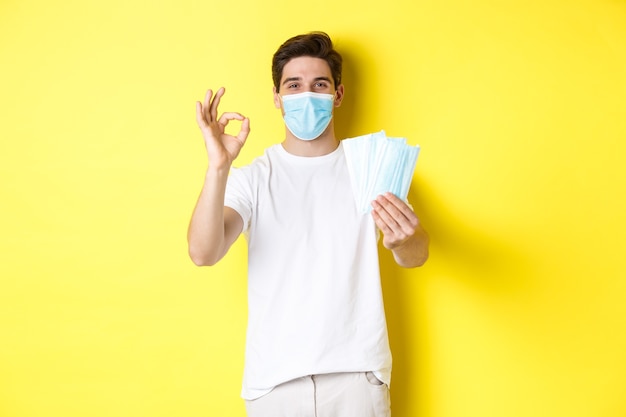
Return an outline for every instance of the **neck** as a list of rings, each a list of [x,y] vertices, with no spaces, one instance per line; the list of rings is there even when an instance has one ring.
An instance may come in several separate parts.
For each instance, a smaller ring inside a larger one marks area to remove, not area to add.
[[[283,148],[289,153],[297,156],[312,157],[327,155],[337,149],[339,142],[335,137],[333,125],[331,123],[323,134],[319,137],[313,140],[308,141],[297,139],[286,127],[286,137],[282,144]]]

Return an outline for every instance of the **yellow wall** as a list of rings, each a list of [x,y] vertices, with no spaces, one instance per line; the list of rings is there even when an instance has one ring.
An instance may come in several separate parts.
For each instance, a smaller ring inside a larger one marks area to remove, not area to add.
[[[209,87],[227,86],[222,110],[240,111],[251,118],[253,131],[239,161],[244,164],[282,136],[282,124],[271,97],[270,57],[278,45],[293,34],[320,29],[330,33],[345,56],[346,99],[337,116],[340,135],[354,136],[382,129],[423,146],[410,198],[432,237],[432,259],[420,270],[401,270],[383,255],[384,285],[395,365],[392,393],[394,417],[519,417],[524,416],[611,417],[626,416],[626,197],[626,3],[622,0],[555,1],[320,1],[309,4],[286,1],[84,1],[2,0],[0,8],[0,413],[4,417],[75,417],[245,416],[239,396],[245,325],[245,243],[240,239],[228,257],[214,269],[198,269],[186,258],[186,224],[200,187],[206,162],[202,141],[196,126],[194,104]]]

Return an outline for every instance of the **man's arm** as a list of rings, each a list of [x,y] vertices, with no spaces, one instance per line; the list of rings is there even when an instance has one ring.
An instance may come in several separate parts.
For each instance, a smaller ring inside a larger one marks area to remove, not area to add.
[[[372,202],[372,215],[378,228],[383,232],[383,246],[392,251],[396,262],[400,266],[408,268],[422,266],[429,257],[429,236],[410,207],[404,202],[391,193],[385,193]]]
[[[235,210],[224,206],[224,196],[228,171],[222,172],[216,169],[208,169],[202,190],[195,207],[188,229],[188,244],[189,256],[197,266],[210,266],[215,264],[226,254],[241,232],[243,227],[243,220]]]
[[[195,264],[201,266],[215,264],[223,257],[242,231],[243,221],[238,213],[232,209],[224,206],[225,192],[228,175],[232,163],[239,153],[245,142],[250,131],[248,119],[238,113],[224,113],[218,118],[218,107],[220,100],[224,93],[224,89],[220,88],[213,98],[212,90],[208,90],[204,102],[196,104],[196,117],[205,141],[209,163],[203,187],[192,215],[187,234],[190,257]],[[225,129],[228,123],[234,119],[242,122],[240,132],[235,136],[226,134]]]

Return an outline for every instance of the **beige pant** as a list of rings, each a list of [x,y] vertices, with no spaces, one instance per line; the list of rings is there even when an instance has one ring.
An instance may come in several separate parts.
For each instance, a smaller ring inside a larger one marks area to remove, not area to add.
[[[340,373],[309,376],[296,379],[280,385],[275,388],[269,393],[260,398],[246,402],[247,417],[390,417],[390,402],[388,386],[382,383],[370,372]]]

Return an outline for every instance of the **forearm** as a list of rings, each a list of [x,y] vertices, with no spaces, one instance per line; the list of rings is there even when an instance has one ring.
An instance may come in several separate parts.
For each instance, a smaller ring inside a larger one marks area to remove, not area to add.
[[[420,223],[415,230],[414,234],[410,237],[401,245],[393,249],[392,252],[395,260],[398,265],[406,268],[410,268],[422,266],[428,258],[429,254],[429,236]]]
[[[188,248],[191,259],[197,265],[213,265],[223,257],[228,248],[226,244],[224,213],[224,199],[228,172],[228,168],[209,168],[206,174],[204,184],[192,215],[188,230]]]

